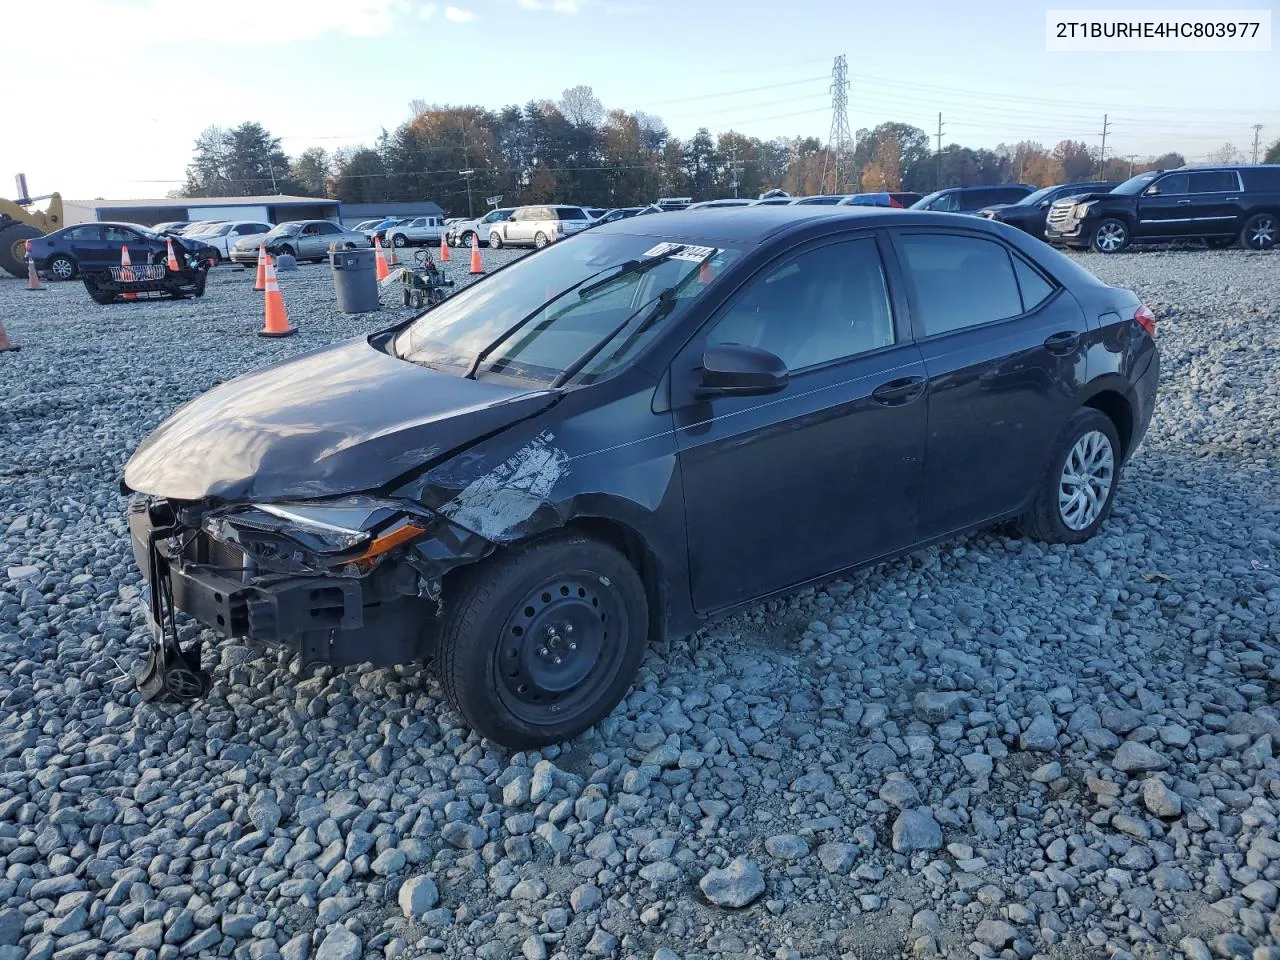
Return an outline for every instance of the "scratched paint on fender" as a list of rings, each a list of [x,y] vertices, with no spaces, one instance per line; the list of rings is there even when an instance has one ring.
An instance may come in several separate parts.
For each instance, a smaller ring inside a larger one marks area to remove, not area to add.
[[[512,528],[529,519],[546,500],[556,483],[569,472],[569,456],[562,450],[553,445],[554,435],[544,430],[491,471],[471,482],[452,500],[441,507],[439,512],[457,524],[490,539],[503,539]]]

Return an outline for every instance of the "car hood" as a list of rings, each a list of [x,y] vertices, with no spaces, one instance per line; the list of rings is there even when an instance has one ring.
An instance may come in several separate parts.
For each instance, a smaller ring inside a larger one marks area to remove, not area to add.
[[[125,467],[124,487],[132,491],[179,500],[217,499],[222,501],[281,500],[349,494],[374,490],[453,450],[535,414],[554,403],[555,393],[472,380],[428,369],[387,355],[362,339],[334,345],[240,377],[212,389],[181,407],[140,445]]]
[[[1098,191],[1092,192],[1084,191],[1079,194],[1061,197],[1054,201],[1053,205],[1073,205],[1077,203],[1099,199],[1112,196],[1111,191]]]

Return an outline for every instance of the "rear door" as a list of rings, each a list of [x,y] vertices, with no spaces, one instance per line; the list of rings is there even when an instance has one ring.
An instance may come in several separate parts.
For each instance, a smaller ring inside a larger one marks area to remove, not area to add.
[[[1084,374],[1085,316],[1070,293],[1011,248],[987,234],[930,228],[898,228],[893,236],[906,277],[914,331],[928,376],[929,405],[919,540],[937,537],[1018,511],[1025,503],[1044,468],[1057,432],[1073,411]]]
[[[80,265],[101,266],[108,262],[106,245],[103,235],[103,228],[96,224],[85,224],[70,228],[63,233],[62,238],[65,249]]]
[[[1189,178],[1189,187],[1192,201],[1190,205],[1196,232],[1205,235],[1235,235],[1241,226],[1244,207],[1242,200],[1243,190],[1238,172],[1232,170],[1191,172]]]
[[[864,233],[825,238],[780,255],[744,284],[681,353],[672,366],[672,403],[685,499],[693,602],[697,610],[708,613],[909,546],[915,536],[926,416],[924,366],[904,320],[905,301],[889,293],[883,261],[884,241]],[[693,386],[707,344],[737,343],[768,350],[782,359],[790,371],[789,382],[778,392],[760,396],[698,396]]]

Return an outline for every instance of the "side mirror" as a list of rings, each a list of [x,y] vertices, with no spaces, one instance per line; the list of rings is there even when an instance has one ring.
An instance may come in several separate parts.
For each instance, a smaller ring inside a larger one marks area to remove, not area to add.
[[[745,345],[729,343],[708,346],[703,356],[700,389],[700,395],[756,395],[776,392],[787,384],[789,375],[786,365],[779,357],[769,351]]]
[[[1041,201],[1039,205],[1041,209],[1048,209],[1051,205],[1051,201],[1046,199],[1046,200]]]
[[[1153,196],[1159,194],[1159,188],[1157,185],[1153,185],[1144,190],[1144,195]]]

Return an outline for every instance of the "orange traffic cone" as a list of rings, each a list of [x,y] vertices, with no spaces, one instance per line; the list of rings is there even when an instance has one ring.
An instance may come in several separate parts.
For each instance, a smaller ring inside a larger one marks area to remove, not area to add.
[[[390,266],[399,266],[401,262],[398,256],[396,244],[392,241],[389,245],[389,255],[388,262]]]
[[[169,271],[176,273],[180,271],[180,267],[175,254],[172,242],[172,238],[166,236],[166,249],[167,255],[166,266]]]
[[[257,263],[255,284],[254,288],[255,292],[261,292],[265,291],[266,267],[269,258],[265,250],[265,243],[260,243]]]
[[[39,279],[34,262],[30,255],[30,241],[26,241],[26,245],[28,269],[28,281],[27,288],[30,290],[39,290],[44,288]]]
[[[131,260],[127,245],[123,245],[121,253],[121,264],[120,281],[133,281],[135,277],[131,269]],[[132,291],[126,291],[121,294],[121,299],[126,300],[137,300],[137,293]]]
[[[386,279],[389,275],[389,268],[380,241],[375,237],[374,241],[376,268],[376,279],[380,282]]]
[[[295,328],[290,327],[286,310],[273,263],[268,263],[266,267],[265,292],[265,308],[264,327],[258,334],[263,337],[278,338],[289,336],[296,332]]]
[[[485,271],[481,260],[480,247],[478,240],[474,240],[472,246],[471,251],[470,274],[473,275],[483,274]]]
[[[0,353],[7,352],[16,352],[21,349],[18,345],[12,343],[8,338],[2,321],[0,321]]]
[[[450,258],[449,248],[446,236],[444,232],[442,232],[441,237],[440,250],[440,254],[439,258],[441,262],[449,262]]]

